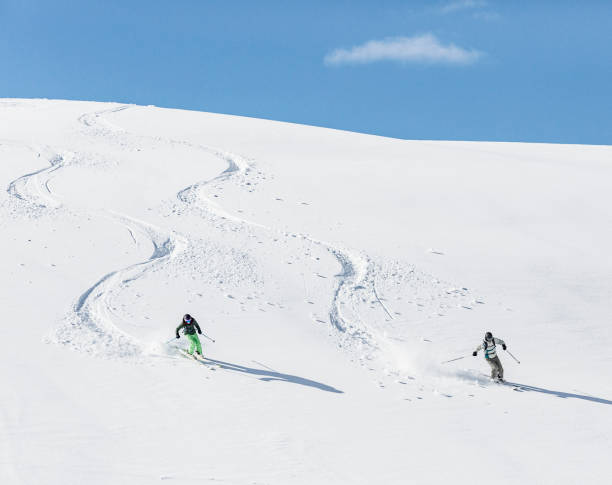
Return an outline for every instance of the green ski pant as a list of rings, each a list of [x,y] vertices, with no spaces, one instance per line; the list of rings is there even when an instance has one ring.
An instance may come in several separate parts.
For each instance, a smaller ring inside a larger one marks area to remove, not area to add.
[[[202,348],[201,343],[197,334],[193,333],[195,334],[187,334],[186,336],[190,342],[189,355],[193,355],[195,349],[201,356],[202,354]]]

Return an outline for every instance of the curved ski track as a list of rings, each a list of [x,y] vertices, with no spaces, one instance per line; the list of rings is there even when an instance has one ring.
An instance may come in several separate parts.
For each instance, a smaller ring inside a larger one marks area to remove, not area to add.
[[[105,215],[125,227],[133,241],[137,243],[136,233],[151,242],[154,251],[148,259],[108,273],[80,295],[73,307],[72,311],[66,318],[66,323],[56,331],[53,340],[81,351],[105,357],[138,358],[143,354],[142,348],[134,337],[123,331],[115,324],[123,319],[115,310],[112,303],[113,298],[131,282],[141,277],[147,272],[173,258],[187,246],[187,240],[179,234],[163,230],[153,225],[126,215],[108,211]],[[129,106],[118,107],[81,115],[78,120],[87,130],[91,130],[91,135],[105,137],[123,130],[104,119],[101,115],[107,112],[116,112],[129,108]]]
[[[61,202],[53,194],[49,186],[52,174],[68,164],[75,155],[69,152],[57,152],[48,147],[41,150],[37,150],[29,146],[23,145],[40,157],[42,156],[47,159],[49,165],[38,170],[24,175],[10,182],[6,190],[9,195],[21,201],[26,203],[33,209],[37,211],[50,208],[57,208],[61,206]]]
[[[112,303],[114,297],[129,284],[157,266],[166,262],[185,248],[187,241],[179,235],[167,233],[145,222],[119,214],[110,214],[112,219],[125,226],[135,241],[137,233],[150,241],[153,246],[153,252],[148,259],[109,273],[103,277],[83,293],[78,299],[66,324],[57,331],[55,340],[59,343],[73,347],[79,350],[106,357],[132,358],[141,356],[143,352],[140,346],[133,337],[120,329],[114,322],[123,320],[115,310]]]

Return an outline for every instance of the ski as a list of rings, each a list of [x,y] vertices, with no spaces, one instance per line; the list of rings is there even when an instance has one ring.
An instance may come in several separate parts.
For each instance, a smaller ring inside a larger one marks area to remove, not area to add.
[[[526,389],[523,388],[518,384],[507,381],[504,379],[494,379],[490,378],[490,376],[486,374],[479,374],[487,378],[493,383],[501,385],[504,385],[508,387],[512,387],[514,391],[520,392],[524,392]]]
[[[179,349],[179,352],[184,358],[195,361],[213,371],[219,368],[218,364],[209,363],[203,356],[199,356],[196,354],[191,354],[183,349]]]
[[[189,352],[183,349],[179,349],[179,353],[184,357],[191,360],[197,360],[196,356],[193,354],[189,354]]]

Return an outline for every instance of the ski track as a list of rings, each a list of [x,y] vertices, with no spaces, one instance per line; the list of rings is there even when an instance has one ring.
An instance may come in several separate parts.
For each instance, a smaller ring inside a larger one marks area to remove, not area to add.
[[[230,152],[224,151],[205,145],[195,145],[185,142],[178,142],[174,140],[170,140],[171,143],[180,144],[193,148],[202,150],[224,161],[228,164],[227,168],[217,176],[211,179],[197,182],[183,189],[176,194],[178,200],[188,206],[192,207],[196,206],[214,215],[239,224],[243,224],[264,229],[268,229],[263,225],[243,219],[232,214],[222,208],[212,200],[203,194],[205,187],[214,183],[225,182],[231,178],[240,175],[244,175],[252,167],[252,163],[245,158]]]
[[[130,105],[122,105],[120,106],[84,114],[79,117],[78,121],[88,129],[90,133],[96,136],[103,136],[124,131],[122,128],[111,123],[102,117],[102,114],[119,112],[130,108]]]
[[[120,214],[111,213],[110,217],[118,223],[124,225],[136,241],[134,234],[138,234],[150,241],[153,247],[152,255],[145,260],[106,274],[79,297],[65,323],[56,333],[54,340],[58,343],[72,347],[78,350],[104,357],[139,358],[144,354],[142,347],[134,337],[121,330],[117,323],[123,320],[111,303],[117,294],[130,284],[158,266],[162,265],[185,249],[187,242],[182,236],[169,233],[145,222]]]
[[[53,208],[59,208],[61,203],[51,190],[49,184],[53,174],[65,166],[73,160],[75,154],[68,152],[57,152],[48,147],[40,150],[24,145],[39,157],[43,157],[47,159],[49,165],[38,170],[24,175],[10,182],[6,190],[11,197],[25,203],[36,212],[46,209]]]
[[[125,226],[135,244],[137,243],[134,233],[137,232],[149,239],[153,247],[153,254],[146,260],[107,274],[84,292],[77,300],[63,325],[48,339],[89,353],[107,356],[133,357],[141,355],[142,351],[132,337],[119,329],[113,322],[120,318],[113,309],[111,300],[116,293],[127,284],[142,275],[155,265],[168,259],[185,246],[184,240],[178,235],[172,235],[141,221],[119,214],[110,214],[113,220]],[[9,184],[6,191],[13,199],[28,205],[30,214],[40,215],[41,210],[56,209],[62,206],[61,202],[52,192],[49,183],[56,172],[75,159],[75,154],[71,152],[57,152],[48,147],[39,149],[20,143],[36,155],[47,159],[49,165],[33,172],[20,176]],[[104,111],[79,116],[79,121],[85,126],[94,130],[96,135],[104,136],[119,128],[99,118]],[[105,111],[115,112],[127,108],[127,105]],[[103,122],[102,129],[97,126],[98,120]]]
[[[186,248],[188,244],[187,239],[179,234],[165,230],[124,214],[106,211],[105,215],[126,228],[134,244],[138,245],[137,234],[149,241],[153,248],[151,256],[145,260],[108,273],[79,296],[64,324],[55,333],[53,341],[98,356],[110,358],[116,357],[134,359],[141,359],[144,355],[143,347],[137,339],[120,328],[120,322],[124,321],[113,305],[114,298],[131,283],[157,267],[165,264]],[[123,129],[105,120],[102,115],[129,109],[129,105],[125,105],[82,115],[77,119],[85,128],[87,135],[106,138],[117,133],[126,133]]]

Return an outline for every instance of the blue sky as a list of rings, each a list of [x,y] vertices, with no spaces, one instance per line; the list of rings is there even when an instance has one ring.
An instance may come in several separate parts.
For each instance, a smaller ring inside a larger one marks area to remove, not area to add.
[[[454,0],[436,2],[311,0],[307,1],[105,0],[72,1],[0,0],[0,97],[36,97],[114,101],[217,112],[288,121],[409,139],[440,139],[612,144],[612,1],[526,1]]]

